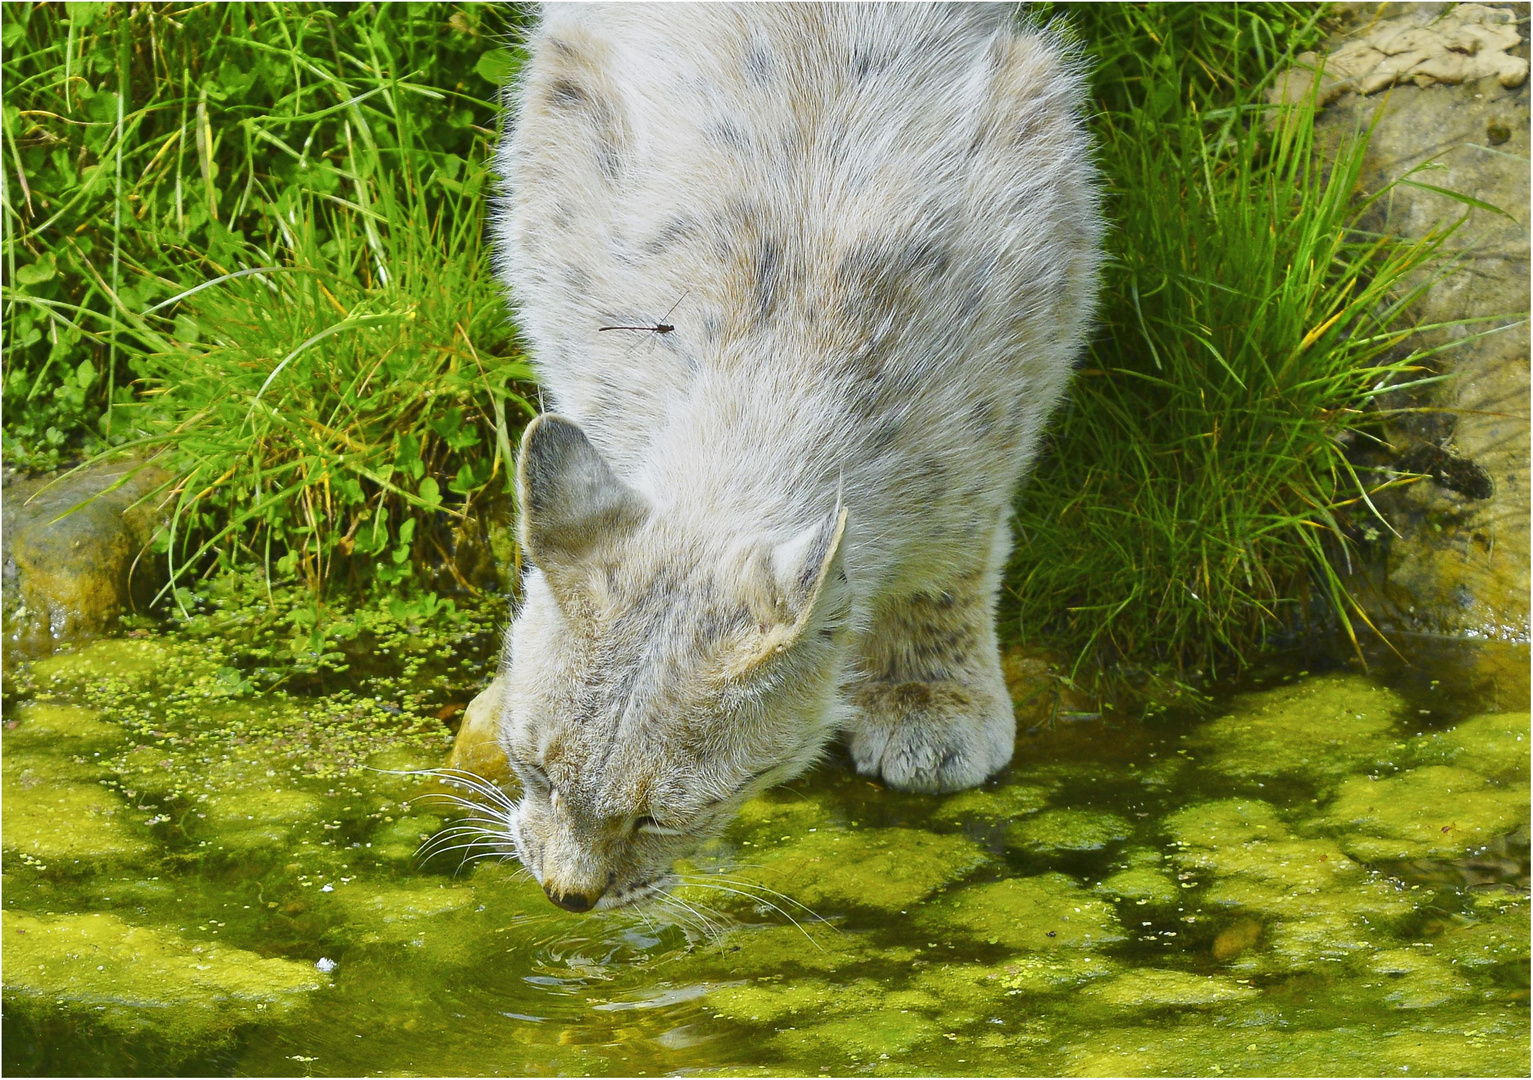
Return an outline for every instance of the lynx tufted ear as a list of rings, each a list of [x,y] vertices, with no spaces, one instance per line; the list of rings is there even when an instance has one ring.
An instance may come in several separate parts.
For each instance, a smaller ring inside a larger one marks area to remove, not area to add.
[[[851,596],[843,569],[842,546],[848,512],[838,505],[833,514],[789,539],[767,549],[761,561],[771,584],[766,591],[771,592],[773,611],[743,651],[728,666],[727,675],[733,678],[745,677],[789,649],[800,640],[811,626],[833,631],[844,623]]]
[[[517,489],[520,508],[519,541],[534,563],[549,576],[557,594],[559,583],[598,545],[641,524],[650,511],[645,499],[618,479],[576,423],[556,415],[546,414],[535,418],[524,433],[517,469]]]

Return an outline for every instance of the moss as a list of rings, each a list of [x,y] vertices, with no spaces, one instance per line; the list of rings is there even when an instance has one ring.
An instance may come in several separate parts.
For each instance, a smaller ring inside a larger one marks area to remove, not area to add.
[[[1006,832],[1007,846],[1037,853],[1094,851],[1128,838],[1131,833],[1128,823],[1117,815],[1098,811],[1071,809],[1056,809],[1043,812],[1012,825]]]
[[[1144,968],[1129,971],[1086,987],[1084,992],[1114,1007],[1124,1009],[1182,1008],[1220,1005],[1257,997],[1260,991],[1221,976],[1202,976],[1174,970]]]
[[[1112,906],[1081,888],[1074,880],[1062,874],[1052,873],[1030,877],[1014,878],[968,888],[939,904],[928,907],[922,914],[921,925],[936,937],[952,930],[986,942],[1029,951],[1049,953],[1073,949],[1095,949],[1125,939]]]
[[[972,821],[988,824],[1006,823],[1041,810],[1047,803],[1052,790],[1051,786],[1014,782],[995,787],[983,787],[955,794],[944,798],[932,813],[932,820],[944,823],[961,824]]]
[[[1410,753],[1418,763],[1450,765],[1471,770],[1485,777],[1506,782],[1527,782],[1529,778],[1530,717],[1528,712],[1506,712],[1478,716],[1462,721],[1451,729],[1421,734],[1410,741]]]
[[[869,829],[852,832],[812,830],[769,852],[765,863],[739,875],[784,893],[824,915],[841,906],[872,908],[887,912],[905,911],[942,886],[957,880],[987,860],[980,846],[965,838],[905,828]]]
[[[1328,809],[1324,821],[1344,834],[1340,842],[1353,856],[1366,861],[1458,856],[1528,823],[1527,790],[1496,787],[1474,772],[1449,766],[1427,766],[1378,781],[1364,775],[1347,780]]]
[[[150,1031],[175,1044],[217,1038],[240,1024],[278,1019],[303,1005],[308,995],[329,982],[312,964],[259,956],[239,948],[189,941],[167,931],[133,926],[108,913],[41,918],[7,910],[0,917],[0,936],[4,940],[6,1006],[27,1012],[52,1013],[61,1008],[124,1036]]]
[[[1312,782],[1334,781],[1350,773],[1389,763],[1395,754],[1392,731],[1405,706],[1399,696],[1359,676],[1342,675],[1312,678],[1273,690],[1236,697],[1231,713],[1204,726],[1191,742],[1204,752],[1204,760],[1217,771],[1242,779],[1297,778]]]

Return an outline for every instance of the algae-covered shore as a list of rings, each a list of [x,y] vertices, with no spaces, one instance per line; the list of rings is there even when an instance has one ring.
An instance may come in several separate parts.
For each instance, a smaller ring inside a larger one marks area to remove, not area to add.
[[[387,638],[415,681],[356,675],[342,686],[259,690],[234,678],[216,641],[144,632],[8,667],[4,760],[4,1063],[7,1073],[708,1074],[1521,1074],[1528,1058],[1528,726],[1525,648],[1492,646],[1451,656],[1453,676],[1435,683],[1419,668],[1371,676],[1349,668],[1252,680],[1204,719],[1172,712],[1142,721],[1063,723],[1025,733],[1008,773],[980,790],[937,799],[879,790],[837,762],[750,803],[726,836],[696,860],[673,905],[591,917],[558,912],[512,862],[415,855],[451,818],[405,770],[439,763],[451,740],[439,702],[463,698],[488,674],[486,650],[451,663],[441,640]]]

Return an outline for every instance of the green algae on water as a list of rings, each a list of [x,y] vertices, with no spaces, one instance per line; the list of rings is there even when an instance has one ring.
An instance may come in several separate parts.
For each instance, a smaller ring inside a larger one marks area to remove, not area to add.
[[[0,916],[0,935],[4,941],[6,1006],[33,1013],[61,1008],[124,1036],[149,1030],[172,1044],[197,1041],[244,1024],[275,1021],[304,1005],[307,995],[329,984],[314,964],[267,957],[226,945],[194,942],[168,932],[130,924],[111,914],[38,917],[8,910]]]
[[[1445,730],[1421,734],[1412,739],[1409,746],[1410,755],[1419,763],[1449,765],[1471,770],[1488,779],[1526,784],[1529,778],[1530,740],[1530,714],[1526,712],[1505,712],[1468,718]]]
[[[1498,712],[1420,736],[1395,723],[1368,736],[1364,755],[1303,737],[1324,759],[1315,776],[1238,774],[1203,723],[1094,753],[1042,731],[1004,782],[944,798],[895,794],[838,771],[813,775],[750,802],[717,845],[698,854],[668,906],[587,916],[557,911],[516,863],[417,859],[420,842],[452,824],[412,778],[374,770],[436,765],[447,750],[446,730],[405,688],[377,694],[255,692],[219,675],[221,642],[208,640],[200,658],[175,641],[160,641],[158,674],[96,654],[91,677],[23,678],[5,738],[7,914],[46,923],[102,917],[101,939],[149,940],[171,958],[221,957],[198,986],[135,987],[130,974],[112,1003],[28,983],[6,961],[7,1056],[67,1024],[101,1033],[159,1067],[222,1046],[242,1073],[752,1073],[967,1074],[1330,1072],[1389,1068],[1427,1074],[1443,1059],[1488,1073],[1512,1071],[1526,1044],[1527,903],[1520,883],[1456,886],[1458,861],[1431,865],[1438,884],[1421,888],[1361,854],[1352,839],[1384,835],[1379,822],[1336,818],[1354,789],[1399,793],[1424,769],[1449,769],[1464,791],[1506,793],[1515,783],[1495,755],[1518,740],[1515,721]],[[21,796],[64,790],[92,799],[92,828],[55,831],[136,846],[43,860],[14,847],[15,823],[42,820]],[[283,963],[293,991],[236,990],[245,961]],[[1481,877],[1518,858],[1515,837],[1485,856],[1472,872]],[[150,994],[199,1000],[181,1019]]]
[[[1007,845],[1036,853],[1094,851],[1128,838],[1132,833],[1126,821],[1117,815],[1105,812],[1073,809],[1052,809],[1025,819],[1011,826],[1006,833]]]
[[[1499,788],[1475,772],[1450,766],[1427,766],[1386,778],[1355,776],[1344,783],[1325,814],[1324,822],[1341,833],[1341,843],[1351,854],[1365,861],[1457,856],[1528,823],[1528,794],[1525,787]]]
[[[744,875],[750,881],[791,895],[798,901],[816,910],[830,905],[872,908],[888,912],[905,911],[940,887],[961,878],[987,859],[977,844],[966,838],[907,828],[886,828],[844,832],[821,829],[791,838],[769,853],[764,864]]]
[[[1358,675],[1334,675],[1306,679],[1276,689],[1236,697],[1228,714],[1205,725],[1192,740],[1215,770],[1243,779],[1299,778],[1313,783],[1334,780],[1350,773],[1390,763],[1398,754],[1392,734],[1397,721],[1405,711],[1400,696]]]
[[[1049,952],[1072,949],[1098,949],[1125,939],[1113,906],[1087,891],[1065,874],[1051,873],[1029,877],[1019,877],[973,886],[923,911],[921,921],[928,933],[939,934],[949,928],[981,941],[1036,952]]]
[[[1143,968],[1123,973],[1092,984],[1083,991],[1116,1008],[1128,1010],[1146,1010],[1171,1007],[1181,1008],[1220,1005],[1257,997],[1259,992],[1252,987],[1222,976],[1198,975],[1176,970]]]
[[[1054,787],[1013,781],[994,787],[986,786],[944,797],[932,813],[932,820],[944,823],[964,824],[971,821],[987,824],[1005,824],[1043,809],[1048,803]]]

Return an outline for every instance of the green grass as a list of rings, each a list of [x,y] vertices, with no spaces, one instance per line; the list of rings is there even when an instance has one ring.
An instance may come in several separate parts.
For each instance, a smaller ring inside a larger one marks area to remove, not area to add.
[[[485,252],[486,164],[497,124],[493,92],[512,64],[494,11],[481,5],[209,5],[7,5],[3,16],[6,63],[6,456],[16,464],[42,466],[102,449],[150,456],[173,473],[171,531],[162,541],[178,588],[205,574],[256,564],[271,578],[302,580],[317,594],[338,580],[363,589],[406,587],[415,568],[487,492],[504,491],[514,428],[533,412],[524,394],[530,379]]]
[[[1399,348],[1413,326],[1409,313],[1445,234],[1410,243],[1367,233],[1361,224],[1370,205],[1386,193],[1358,187],[1367,133],[1362,131],[1329,159],[1318,151],[1309,108],[1279,113],[1263,101],[1266,79],[1282,67],[1281,54],[1307,47],[1317,38],[1318,8],[1196,5],[1143,9],[1103,5],[1071,11],[1096,61],[1097,123],[1112,226],[1099,325],[1066,409],[1018,506],[1011,633],[1068,650],[1079,676],[1115,666],[1156,667],[1177,681],[1241,666],[1265,641],[1325,613],[1351,634],[1366,619],[1341,586],[1348,532],[1372,514],[1371,495],[1402,477],[1354,468],[1348,454],[1382,430],[1382,392],[1428,379],[1423,356]]]
[[[113,5],[7,5],[0,12],[4,57],[4,453],[9,464],[43,468],[99,452],[148,454],[172,472],[173,527],[159,542],[183,606],[230,572],[328,597],[413,596],[427,587],[419,567],[441,562],[453,529],[507,490],[511,447],[531,410],[530,379],[484,251],[488,156],[496,127],[494,89],[516,65],[495,9],[480,5]],[[1264,85],[1289,55],[1319,42],[1321,10],[1307,5],[1061,5],[1092,60],[1096,126],[1112,224],[1100,319],[1087,361],[1020,504],[1006,633],[1068,652],[1079,678],[1113,665],[1155,668],[1181,680],[1239,665],[1265,641],[1302,623],[1315,596],[1350,629],[1357,617],[1340,585],[1348,534],[1370,515],[1369,493],[1400,478],[1354,468],[1351,453],[1380,430],[1380,390],[1423,379],[1422,357],[1401,352],[1412,299],[1442,237],[1406,244],[1359,227],[1374,192],[1358,190],[1361,139],[1324,165],[1305,109],[1279,120],[1262,103]]]

